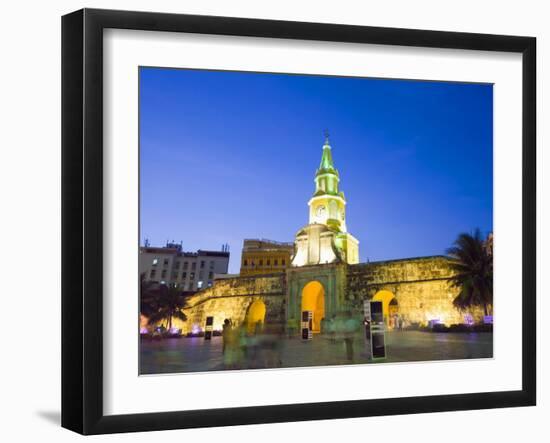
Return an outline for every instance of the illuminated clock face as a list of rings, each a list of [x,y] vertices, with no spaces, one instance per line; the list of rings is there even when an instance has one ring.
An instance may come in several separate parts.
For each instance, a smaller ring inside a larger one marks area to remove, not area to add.
[[[317,216],[320,217],[324,216],[326,210],[325,206],[322,205],[317,208]]]

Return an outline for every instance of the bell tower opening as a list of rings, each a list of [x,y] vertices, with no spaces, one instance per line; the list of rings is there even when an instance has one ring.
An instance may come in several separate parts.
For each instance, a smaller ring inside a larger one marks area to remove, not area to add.
[[[325,315],[325,291],[323,285],[317,281],[311,281],[303,287],[302,294],[301,311],[312,311],[312,333],[321,333],[321,322]]]

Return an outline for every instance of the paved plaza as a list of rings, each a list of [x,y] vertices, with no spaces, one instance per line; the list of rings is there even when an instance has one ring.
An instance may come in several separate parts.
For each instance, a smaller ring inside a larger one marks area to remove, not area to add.
[[[201,337],[164,339],[156,341],[141,340],[140,365],[141,374],[213,371],[228,369],[259,369],[269,367],[296,367],[370,363],[366,349],[365,340],[359,335],[354,341],[354,359],[348,361],[344,342],[340,340],[331,340],[325,336],[315,335],[311,341],[304,341],[298,338],[279,338],[275,347],[259,345],[256,341],[245,348],[246,355],[229,368],[222,352],[223,344],[222,337],[214,337],[210,342]],[[377,361],[389,363],[396,362],[483,358],[491,358],[493,354],[493,333],[438,333],[415,331],[391,331],[386,333],[386,345],[387,359]]]

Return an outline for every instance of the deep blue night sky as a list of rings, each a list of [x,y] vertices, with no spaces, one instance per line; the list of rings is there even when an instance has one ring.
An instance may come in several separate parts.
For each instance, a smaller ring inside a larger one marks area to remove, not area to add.
[[[185,250],[219,249],[223,243],[230,243],[230,272],[238,272],[243,238],[267,238],[280,241],[293,241],[295,232],[309,221],[307,203],[314,190],[313,178],[320,161],[325,128],[329,129],[333,156],[347,201],[347,228],[360,242],[360,261],[369,261],[442,254],[460,232],[469,232],[478,227],[485,233],[492,230],[493,180],[492,155],[492,85],[415,81],[140,68],[140,140],[141,244],[147,237],[152,245],[163,245],[168,240],[182,241]]]

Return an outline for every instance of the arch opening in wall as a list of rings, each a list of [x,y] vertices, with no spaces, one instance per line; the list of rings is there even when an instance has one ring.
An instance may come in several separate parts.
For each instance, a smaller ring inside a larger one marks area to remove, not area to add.
[[[391,299],[391,300],[388,307],[388,318],[389,326],[393,328],[397,328],[399,323],[398,317],[399,315],[399,307],[397,299],[395,297]]]
[[[395,316],[397,316],[399,311],[398,301],[397,300],[392,292],[387,290],[381,290],[376,293],[372,299],[374,301],[381,301],[382,303],[384,320],[388,326],[393,327]]]
[[[254,333],[258,328],[262,329],[265,321],[266,307],[265,303],[261,300],[256,300],[249,306],[246,318],[246,325],[248,333]]]
[[[323,285],[317,281],[311,281],[305,285],[302,291],[301,311],[312,311],[312,332],[317,333],[321,332],[321,322],[325,316],[325,291]]]

